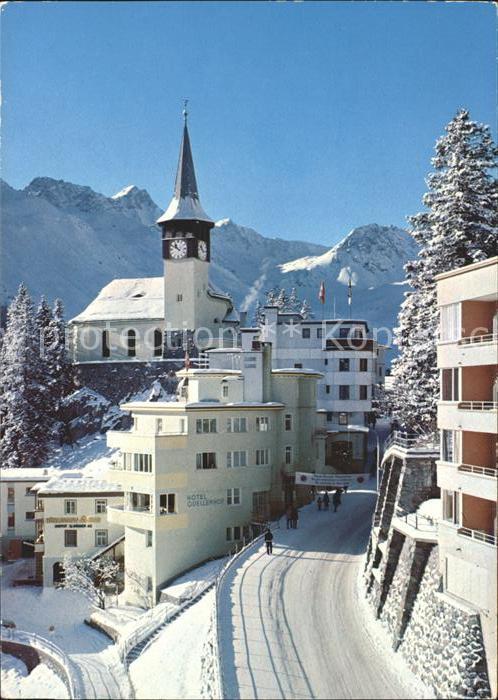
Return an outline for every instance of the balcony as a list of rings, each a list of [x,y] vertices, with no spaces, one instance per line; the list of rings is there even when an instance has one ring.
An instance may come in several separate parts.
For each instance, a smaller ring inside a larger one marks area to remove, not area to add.
[[[497,539],[496,535],[492,534],[479,530],[474,530],[466,527],[458,528],[458,535],[464,537],[469,538],[475,541],[491,545],[495,547],[497,546]]]
[[[438,359],[438,365],[442,367],[461,366],[472,366],[495,365],[498,352],[498,333],[487,333],[482,335],[472,335],[465,337],[453,342],[446,341],[438,343],[437,351]]]
[[[175,513],[158,514],[153,512],[149,509],[139,507],[127,508],[122,505],[117,506],[108,506],[108,521],[125,527],[130,527],[138,529],[151,529],[155,526],[156,530],[167,530],[180,529],[188,527],[188,515]]]
[[[496,433],[497,420],[498,416],[498,402],[492,401],[481,401],[470,400],[461,402],[443,401],[438,402],[438,427],[442,429],[457,429],[471,432]]]
[[[466,472],[483,476],[491,477],[497,480],[498,474],[498,467],[484,467],[475,465],[462,464],[458,466],[458,470],[462,472]]]
[[[496,500],[496,495],[497,479],[498,471],[496,468],[473,465],[452,463],[441,460],[437,461],[437,483],[440,488],[449,491],[455,491],[460,490],[464,493],[475,497],[490,500]]]
[[[421,434],[399,431],[393,431],[387,438],[384,443],[384,452],[391,448],[397,448],[404,451],[411,450],[417,452],[425,452],[430,453],[439,452],[439,443],[438,436],[434,434]]]

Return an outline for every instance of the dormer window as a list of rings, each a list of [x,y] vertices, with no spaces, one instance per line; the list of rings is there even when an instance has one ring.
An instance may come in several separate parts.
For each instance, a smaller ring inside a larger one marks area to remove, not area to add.
[[[145,293],[143,292],[138,292],[135,294],[133,294],[131,298],[135,299],[144,297],[145,295]]]

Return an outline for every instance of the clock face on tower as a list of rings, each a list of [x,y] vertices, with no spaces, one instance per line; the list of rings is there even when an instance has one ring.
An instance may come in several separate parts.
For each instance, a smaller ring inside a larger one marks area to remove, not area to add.
[[[207,245],[205,241],[199,241],[198,246],[198,256],[200,260],[205,261],[207,258]]]
[[[176,259],[180,259],[186,257],[187,253],[187,244],[185,240],[181,239],[176,239],[171,242],[169,248],[170,254],[172,258]]]

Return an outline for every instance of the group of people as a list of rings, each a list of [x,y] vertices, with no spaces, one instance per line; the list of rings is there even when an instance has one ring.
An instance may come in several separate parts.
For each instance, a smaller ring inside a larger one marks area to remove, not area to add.
[[[286,509],[286,513],[287,529],[291,528],[296,530],[299,516],[298,509],[292,505],[288,505]]]
[[[329,494],[326,490],[323,496],[319,494],[317,500],[317,507],[319,511],[324,510],[329,510],[330,500]],[[335,513],[342,501],[341,498],[342,491],[346,492],[347,486],[343,488],[337,488],[334,492],[332,498],[332,502],[334,510]]]

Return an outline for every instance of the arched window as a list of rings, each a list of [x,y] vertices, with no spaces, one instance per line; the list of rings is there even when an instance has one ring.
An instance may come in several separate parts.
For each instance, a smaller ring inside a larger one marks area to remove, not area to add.
[[[154,357],[161,357],[163,349],[163,340],[162,331],[158,329],[154,329]]]
[[[105,329],[102,333],[101,339],[102,345],[102,357],[107,358],[111,357],[110,356],[109,337],[109,331]]]
[[[127,333],[127,339],[126,337],[127,347],[127,353],[128,357],[136,357],[136,334],[135,330],[131,329]]]

